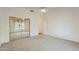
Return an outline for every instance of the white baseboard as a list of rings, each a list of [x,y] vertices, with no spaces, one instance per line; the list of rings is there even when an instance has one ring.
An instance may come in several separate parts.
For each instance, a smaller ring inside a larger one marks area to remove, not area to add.
[[[74,42],[79,43],[79,41],[75,40],[65,39],[67,38],[61,37],[54,35],[44,34],[52,37],[60,38],[61,39],[68,40]]]

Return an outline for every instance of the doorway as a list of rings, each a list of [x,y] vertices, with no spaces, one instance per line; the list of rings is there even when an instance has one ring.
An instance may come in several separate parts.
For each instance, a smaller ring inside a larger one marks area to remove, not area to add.
[[[9,36],[10,40],[14,40],[21,39],[25,38],[30,37],[30,19],[28,18],[23,18],[10,16],[9,19]]]

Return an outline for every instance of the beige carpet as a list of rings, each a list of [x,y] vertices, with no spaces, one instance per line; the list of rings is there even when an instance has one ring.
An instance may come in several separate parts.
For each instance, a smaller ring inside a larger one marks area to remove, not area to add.
[[[8,43],[2,45],[2,47],[0,47],[0,51],[79,51],[79,43],[77,43],[70,41],[62,39],[60,39],[58,38],[45,35],[39,35],[41,36],[37,36],[29,38],[25,38],[17,40],[12,41]]]

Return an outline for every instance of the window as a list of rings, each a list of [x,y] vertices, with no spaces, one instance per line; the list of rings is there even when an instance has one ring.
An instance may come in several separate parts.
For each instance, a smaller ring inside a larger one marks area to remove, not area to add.
[[[24,24],[24,22],[16,22],[15,25],[15,30],[20,30],[25,29]]]

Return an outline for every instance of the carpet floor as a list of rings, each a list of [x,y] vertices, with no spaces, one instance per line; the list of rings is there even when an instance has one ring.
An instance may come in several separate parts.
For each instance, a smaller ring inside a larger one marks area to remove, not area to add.
[[[18,40],[14,40],[9,42],[9,43],[4,44],[0,47],[0,51],[79,51],[79,43],[73,42],[71,41],[58,38],[46,35],[41,35],[37,36],[28,38],[22,38]]]

